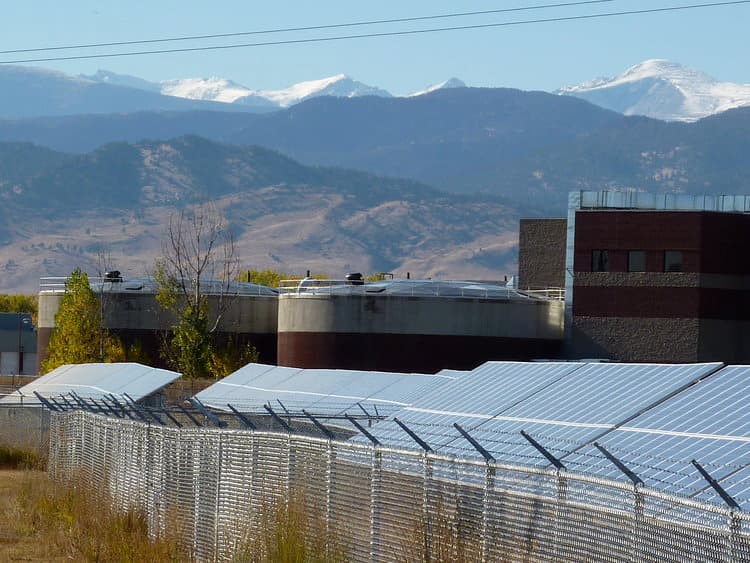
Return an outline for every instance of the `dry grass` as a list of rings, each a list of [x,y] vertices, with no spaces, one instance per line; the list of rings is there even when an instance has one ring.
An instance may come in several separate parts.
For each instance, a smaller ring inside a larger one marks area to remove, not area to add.
[[[47,561],[54,563],[65,561],[112,562],[177,562],[190,561],[191,557],[177,537],[149,539],[146,516],[136,511],[118,512],[102,497],[82,486],[74,487],[57,484],[51,481],[45,472],[31,469],[19,470],[0,470],[0,561]],[[348,559],[336,540],[326,540],[325,523],[311,514],[302,497],[294,497],[289,501],[270,505],[259,515],[260,529],[242,543],[234,558],[236,562],[313,563],[343,563]]]
[[[288,502],[281,502],[268,506],[262,510],[260,529],[247,537],[234,555],[233,562],[238,563],[343,563],[348,561],[345,552],[333,534],[327,535],[324,521],[320,518],[313,517],[302,495],[293,495]]]
[[[478,547],[461,524],[461,511],[456,507],[449,511],[439,501],[432,511],[425,515],[427,519],[421,519],[414,523],[410,533],[405,537],[401,544],[401,553],[400,560],[405,563],[469,563],[480,559]]]
[[[5,469],[30,469],[43,470],[46,466],[46,460],[44,457],[32,450],[0,445],[0,470]]]
[[[0,561],[51,561],[165,562],[190,560],[175,538],[159,538],[153,542],[149,537],[145,516],[135,511],[119,513],[84,488],[65,487],[52,483],[44,472],[29,470],[8,470],[0,472]]]

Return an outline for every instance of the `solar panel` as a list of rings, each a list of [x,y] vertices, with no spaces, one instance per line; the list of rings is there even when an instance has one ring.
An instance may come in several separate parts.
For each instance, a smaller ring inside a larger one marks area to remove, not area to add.
[[[639,476],[647,485],[682,494],[699,495],[708,485],[690,462],[694,458],[706,468],[718,480],[735,473],[730,479],[733,489],[747,501],[750,491],[750,482],[742,485],[743,468],[750,463],[750,366],[730,366],[722,369],[609,433],[599,441]],[[593,447],[588,447],[569,456],[568,461],[575,470],[612,478],[620,478],[622,474]]]
[[[438,393],[426,396],[413,406],[426,410],[491,415],[499,413],[555,381],[584,366],[586,364],[557,362],[487,362],[444,388]],[[404,415],[404,419],[412,419]]]
[[[547,466],[550,462],[520,434],[522,429],[555,455],[561,457],[610,431],[677,392],[720,368],[721,363],[678,365],[538,362],[534,363],[490,362],[446,386],[436,393],[426,396],[395,415],[439,452],[464,457],[482,457],[475,449],[452,425],[458,423],[499,461]],[[373,433],[383,444],[398,447],[415,447],[414,442],[394,423],[382,423],[373,428]]]
[[[304,409],[313,414],[328,415],[341,415],[345,413],[355,413],[361,415],[366,412],[373,416],[386,416],[410,404],[414,400],[440,386],[453,381],[458,375],[405,374],[401,373],[322,369],[303,369],[250,364],[197,394],[197,398],[206,405],[217,409],[228,410],[228,403],[242,412],[264,412],[263,404],[271,404],[273,408],[299,413]]]
[[[138,401],[156,392],[180,377],[179,373],[133,363],[91,363],[89,364],[63,365],[42,376],[22,387],[16,392],[3,398],[0,402],[8,404],[40,404],[34,393],[35,391],[46,398],[74,393],[83,398],[100,398],[110,394],[121,397],[126,394]]]

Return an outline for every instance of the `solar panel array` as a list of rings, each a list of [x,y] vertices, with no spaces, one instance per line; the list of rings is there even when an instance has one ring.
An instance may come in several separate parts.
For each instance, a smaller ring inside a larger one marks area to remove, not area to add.
[[[134,400],[138,401],[158,391],[181,376],[178,372],[150,367],[135,363],[91,363],[89,364],[63,365],[38,378],[9,395],[0,399],[1,404],[40,404],[35,392],[45,398],[67,396],[73,393],[84,399],[97,399],[111,395],[123,399],[126,394]]]
[[[688,364],[642,364],[541,362],[537,363],[489,362],[417,401],[369,430],[384,446],[409,449],[422,448],[394,419],[398,419],[437,452],[452,456],[483,459],[483,455],[453,426],[457,423],[499,462],[547,467],[551,462],[520,431],[524,431],[570,470],[628,482],[628,477],[593,444],[600,444],[640,478],[647,486],[722,504],[721,499],[690,461],[695,459],[730,493],[742,508],[750,510],[750,366],[724,366],[720,363]],[[355,436],[353,441],[367,442],[363,436]]]
[[[346,415],[387,416],[411,404],[418,398],[462,376],[460,371],[443,374],[414,374],[326,369],[304,369],[255,364],[249,364],[194,396],[205,405],[217,409],[228,411],[230,405],[243,413],[265,413],[265,404],[282,413],[300,413],[304,410],[315,415],[329,417]]]

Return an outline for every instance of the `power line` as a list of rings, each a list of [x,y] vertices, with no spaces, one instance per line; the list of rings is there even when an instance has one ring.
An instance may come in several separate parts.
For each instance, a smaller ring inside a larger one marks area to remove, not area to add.
[[[412,22],[440,19],[516,12],[606,3],[610,3],[617,0],[587,0],[585,1],[578,1],[490,10],[462,12],[401,18],[373,20],[312,26],[282,28],[226,33],[188,36],[179,36],[167,38],[84,44],[5,50],[0,50],[0,54],[11,54],[107,47],[195,40],[199,40],[291,32],[310,31],[338,28]]]
[[[271,46],[329,42],[356,39],[401,36],[454,31],[506,27],[524,25],[597,19],[613,17],[682,11],[692,9],[727,6],[733,5],[750,4],[750,0],[736,0],[730,1],[705,3],[657,8],[549,18],[495,23],[400,31],[345,35],[315,38],[295,39],[214,46],[191,47],[114,53],[23,59],[0,61],[0,64],[9,64],[111,58],[130,56],[193,52]]]

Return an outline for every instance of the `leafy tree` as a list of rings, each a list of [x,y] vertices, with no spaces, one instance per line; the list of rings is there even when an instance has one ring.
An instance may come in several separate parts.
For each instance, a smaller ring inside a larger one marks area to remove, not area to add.
[[[211,372],[217,377],[224,377],[230,374],[249,363],[258,362],[259,358],[259,354],[256,348],[249,343],[240,344],[234,342],[230,337],[225,346],[217,347],[213,352],[211,356]]]
[[[55,328],[50,339],[47,358],[42,364],[41,371],[45,373],[61,365],[99,362],[104,361],[112,362],[125,360],[124,348],[119,340],[103,328],[101,315],[100,302],[95,293],[90,287],[87,274],[77,267],[65,283],[65,292],[60,301],[58,311],[55,316]]]
[[[214,336],[224,314],[236,296],[231,287],[231,283],[237,276],[239,263],[236,257],[233,237],[216,208],[208,203],[171,216],[163,246],[163,257],[157,263],[154,276],[158,286],[156,299],[164,309],[174,315],[175,321],[170,332],[165,336],[162,353],[168,364],[188,378],[204,377],[213,372],[212,359],[215,355]],[[212,296],[210,308],[208,297],[209,292]]]
[[[299,275],[288,274],[271,269],[260,270],[252,269],[246,271],[241,277],[241,281],[245,281],[273,288],[277,288],[282,280],[302,280],[305,276]],[[311,279],[322,280],[326,280],[330,279],[330,275],[324,274],[313,274]]]
[[[286,279],[290,279],[288,275],[278,271],[270,269],[258,270],[252,269],[247,271],[246,275],[243,277],[243,281],[274,288],[278,287],[281,280]]]
[[[37,325],[38,305],[38,300],[37,296],[12,294],[0,294],[0,312],[23,313],[27,313],[31,314],[33,324]]]
[[[38,309],[38,302],[36,296],[24,295],[16,295],[2,294],[0,297],[0,312],[14,312],[36,314]]]

